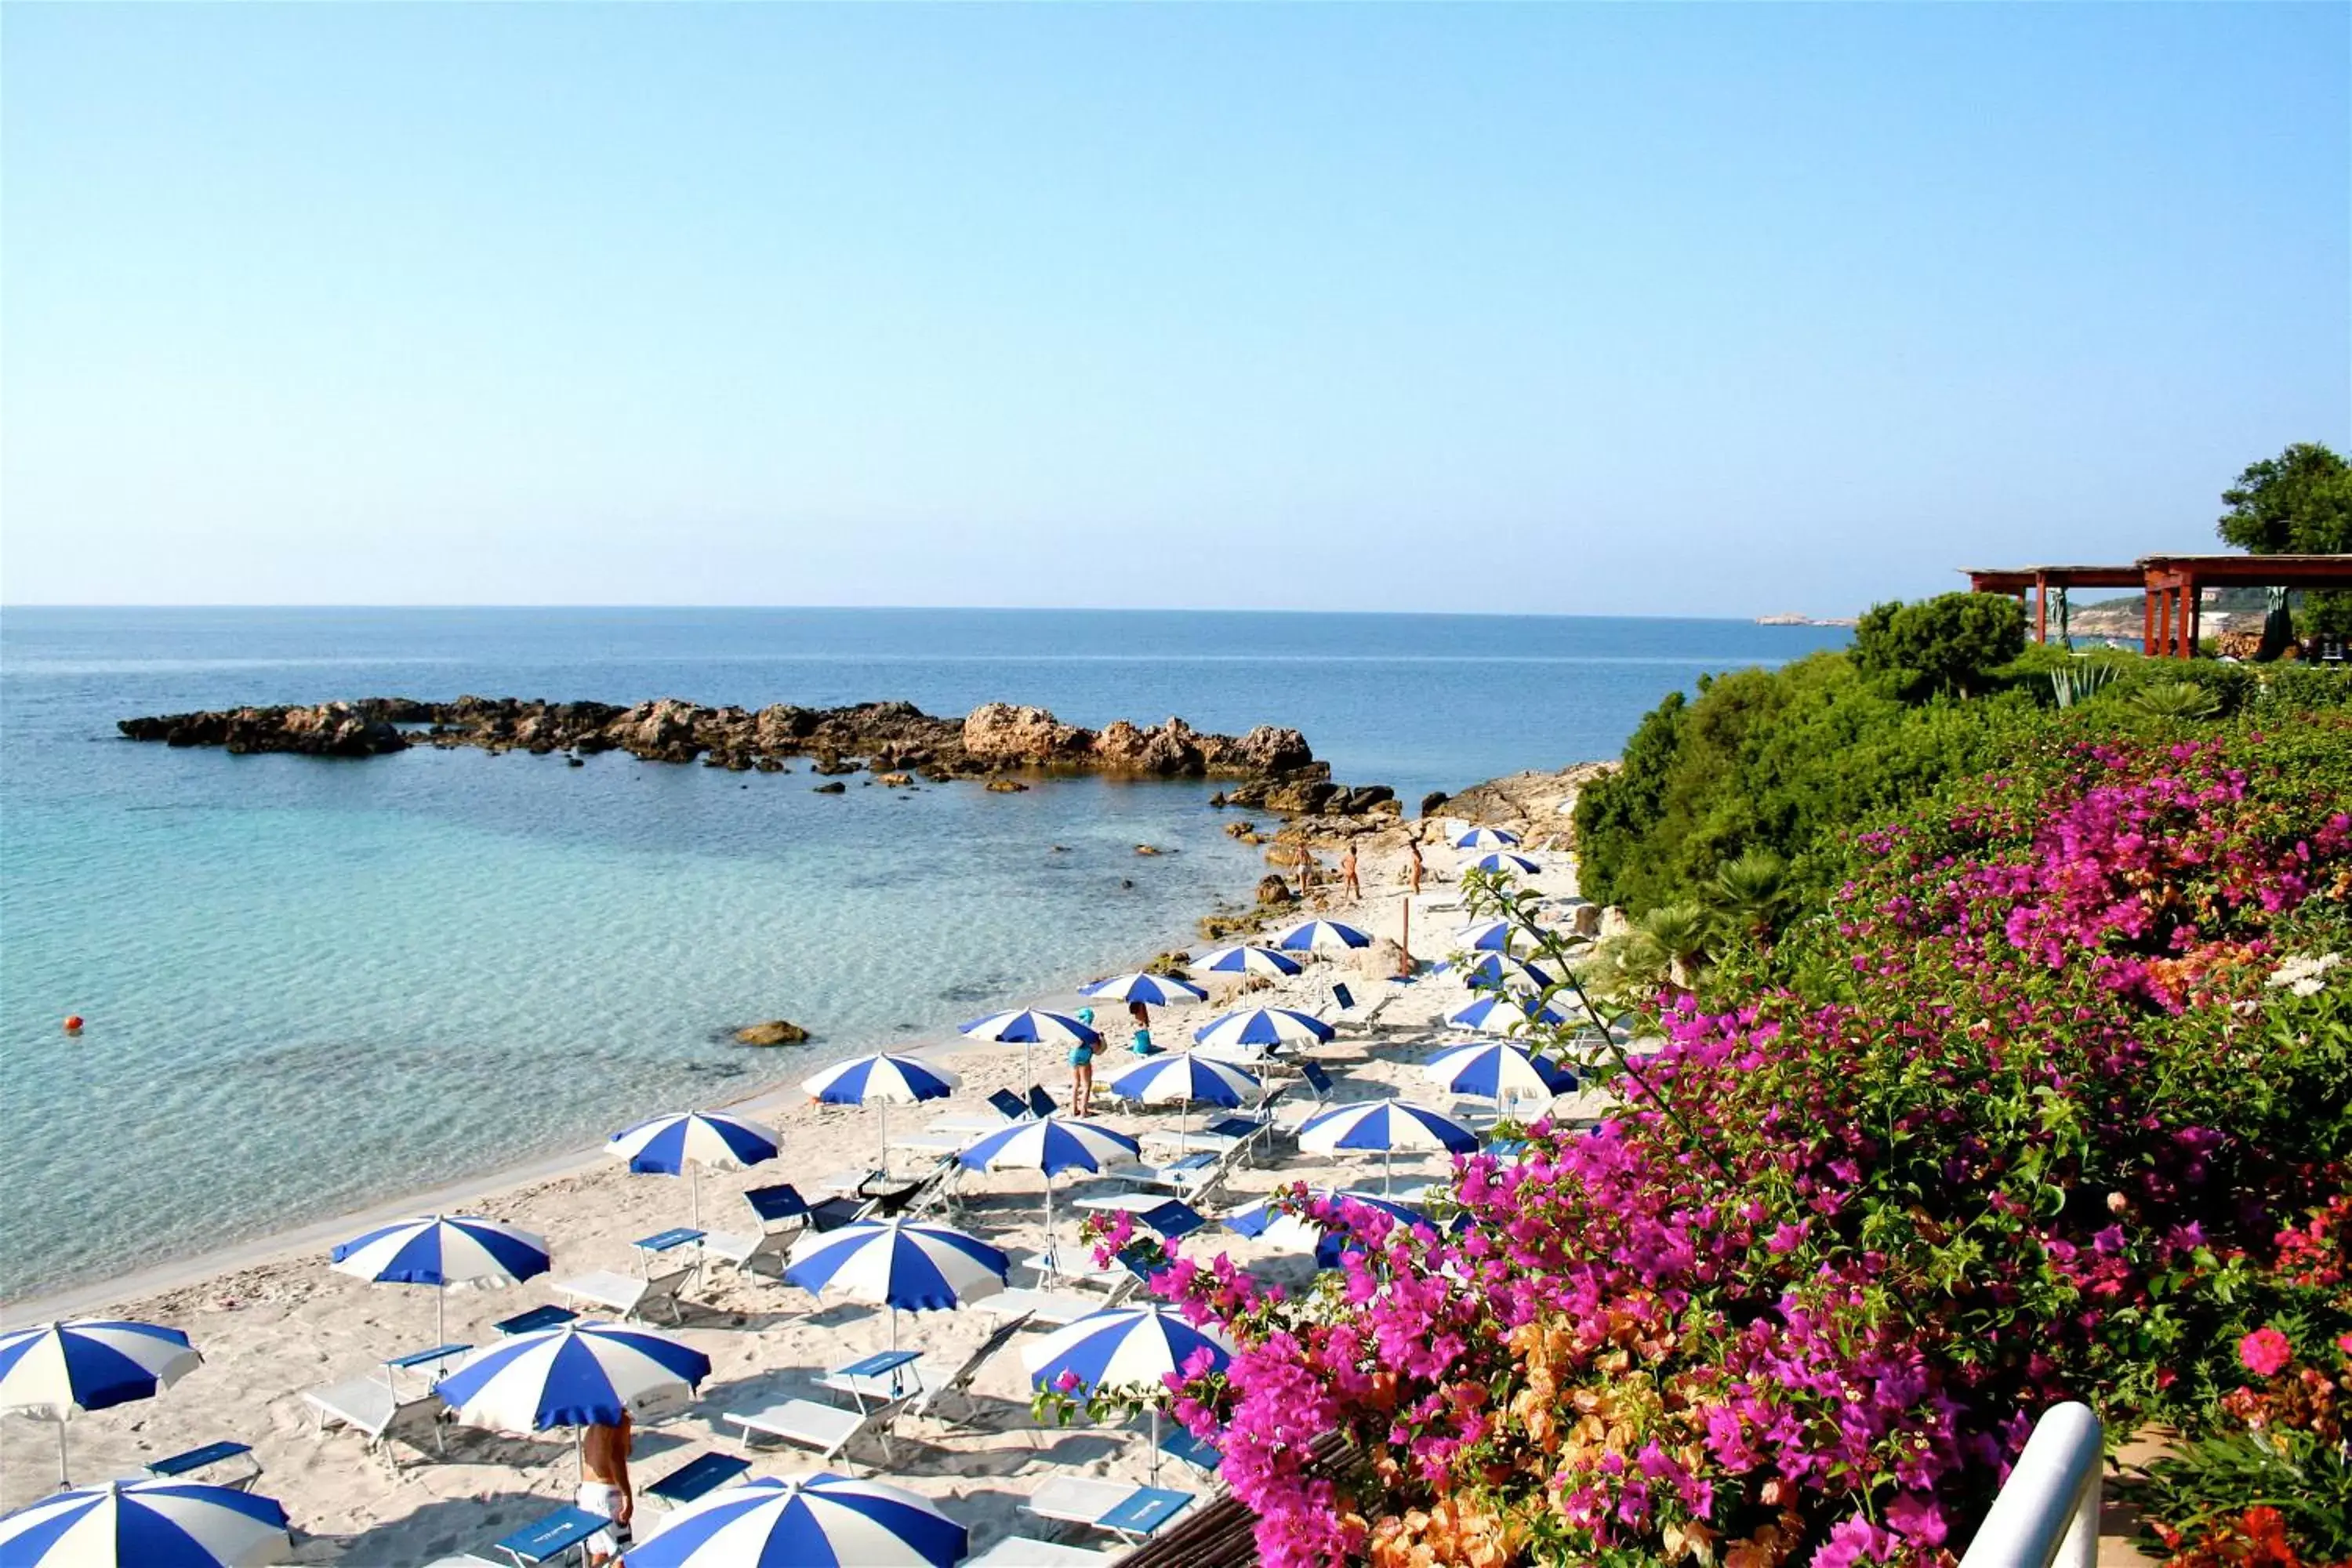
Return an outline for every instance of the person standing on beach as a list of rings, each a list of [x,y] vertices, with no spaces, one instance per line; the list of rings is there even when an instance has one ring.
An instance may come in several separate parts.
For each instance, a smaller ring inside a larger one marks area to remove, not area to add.
[[[1297,857],[1298,870],[1298,892],[1303,900],[1313,890],[1318,864],[1312,847],[1302,841],[1297,847]]]
[[[1423,886],[1424,865],[1418,837],[1408,838],[1410,892],[1414,895],[1420,894]]]
[[[1340,871],[1347,895],[1350,900],[1360,900],[1362,896],[1359,879],[1359,857],[1356,846],[1351,842],[1348,847],[1340,866]]]
[[[590,1568],[614,1562],[623,1542],[629,1539],[634,1500],[627,1467],[633,1443],[631,1418],[625,1410],[618,1425],[585,1426],[580,1448],[583,1477],[577,1494],[577,1504],[585,1510],[614,1521],[613,1530],[599,1532],[585,1543]]]
[[[1097,1044],[1100,1037],[1097,1035],[1074,1046],[1069,1055],[1069,1062],[1073,1071],[1071,1106],[1074,1115],[1083,1118],[1090,1115],[1094,1062]]]

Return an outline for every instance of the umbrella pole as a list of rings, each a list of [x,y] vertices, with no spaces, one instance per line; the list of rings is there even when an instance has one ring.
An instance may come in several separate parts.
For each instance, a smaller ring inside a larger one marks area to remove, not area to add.
[[[58,1489],[62,1490],[68,1489],[70,1486],[68,1466],[68,1440],[65,1416],[61,1413],[57,1422],[58,1433],[59,1473]]]
[[[698,1205],[698,1165],[689,1165],[688,1170],[690,1180],[690,1224],[693,1228],[699,1229]]]
[[[436,1286],[436,1344],[441,1345],[448,1343],[446,1329],[446,1283]]]
[[[1156,1487],[1158,1465],[1160,1452],[1160,1413],[1156,1401],[1151,1407],[1151,1429],[1150,1433],[1151,1451],[1150,1458],[1149,1484]]]
[[[881,1146],[878,1158],[878,1167],[886,1181],[888,1175],[889,1145],[887,1136],[887,1100],[879,1101],[878,1109],[881,1138]]]
[[[1044,1252],[1049,1278],[1058,1279],[1060,1276],[1060,1261],[1055,1246],[1055,1240],[1051,1177],[1049,1173],[1045,1174],[1045,1234]]]

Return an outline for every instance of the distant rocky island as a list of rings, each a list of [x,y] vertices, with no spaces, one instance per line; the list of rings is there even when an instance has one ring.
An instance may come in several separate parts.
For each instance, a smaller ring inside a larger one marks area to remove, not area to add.
[[[1755,625],[1776,626],[1854,627],[1858,623],[1853,617],[1817,617],[1793,613],[1778,613],[1755,616]]]
[[[1297,730],[1261,725],[1239,736],[1199,732],[1177,717],[1146,729],[1121,719],[1097,731],[1062,721],[1040,708],[990,702],[960,719],[929,715],[905,702],[878,702],[828,709],[709,707],[669,697],[624,707],[606,703],[464,696],[447,703],[387,696],[309,706],[249,707],[125,719],[117,728],[133,741],[250,753],[283,752],[319,757],[363,758],[424,746],[566,754],[571,760],[617,750],[646,761],[772,773],[787,771],[788,759],[807,758],[817,774],[921,775],[935,782],[986,777],[993,787],[1022,788],[1014,773],[1037,771],[1243,781],[1222,802],[1277,811],[1342,816],[1393,815],[1400,809],[1387,785],[1338,785]]]

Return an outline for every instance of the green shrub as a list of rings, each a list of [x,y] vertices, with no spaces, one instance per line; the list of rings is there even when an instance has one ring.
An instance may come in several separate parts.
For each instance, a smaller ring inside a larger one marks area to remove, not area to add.
[[[1902,694],[1916,698],[1934,691],[1960,696],[1986,689],[1995,671],[2019,658],[2025,647],[2024,606],[2014,598],[1989,594],[1954,593],[1913,604],[1892,602],[1874,606],[1856,624],[1853,661],[1864,672],[1891,678]]]

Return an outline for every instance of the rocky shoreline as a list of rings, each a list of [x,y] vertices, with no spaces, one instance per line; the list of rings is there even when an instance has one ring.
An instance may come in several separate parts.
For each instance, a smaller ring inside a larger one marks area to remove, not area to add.
[[[614,750],[648,761],[769,773],[790,772],[790,760],[805,759],[815,774],[919,774],[936,782],[984,777],[997,787],[1018,787],[1010,774],[1043,771],[1165,778],[1217,778],[1241,781],[1219,803],[1287,813],[1356,817],[1396,815],[1401,809],[1388,786],[1336,784],[1297,730],[1262,725],[1238,736],[1199,732],[1177,717],[1149,729],[1120,720],[1098,731],[1063,722],[1043,709],[991,702],[959,719],[929,715],[905,702],[877,702],[834,709],[709,707],[669,697],[633,706],[467,696],[446,703],[390,697],[304,706],[251,707],[124,719],[117,726],[126,738],[179,747],[221,747],[234,753],[283,753],[361,759],[425,746],[566,754],[572,760]]]

